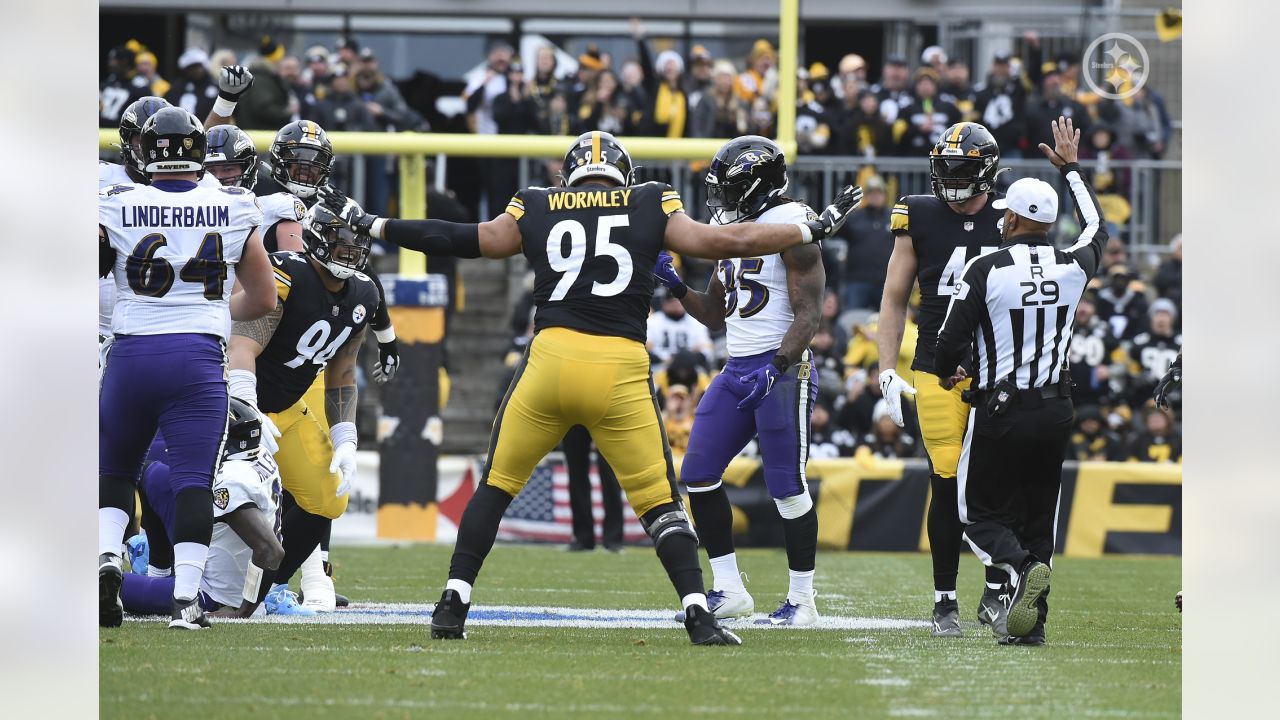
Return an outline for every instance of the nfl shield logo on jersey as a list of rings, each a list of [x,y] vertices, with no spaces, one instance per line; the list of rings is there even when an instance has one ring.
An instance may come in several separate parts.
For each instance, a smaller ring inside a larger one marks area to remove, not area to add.
[[[966,221],[963,225],[965,231],[972,231],[975,225],[973,221]]]

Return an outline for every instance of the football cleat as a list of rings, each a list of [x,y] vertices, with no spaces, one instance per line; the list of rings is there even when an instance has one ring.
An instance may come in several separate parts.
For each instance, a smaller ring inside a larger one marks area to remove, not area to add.
[[[731,590],[712,590],[707,594],[708,606],[718,619],[724,619],[749,616],[754,612],[754,601],[750,593],[743,588]]]
[[[815,625],[819,617],[815,602],[816,594],[815,592],[807,602],[792,603],[789,599],[785,599],[776,611],[769,614],[766,619],[758,620],[756,624],[765,624],[777,626],[790,626],[799,627]]]
[[[445,589],[432,614],[431,623],[431,634],[433,639],[466,639],[465,621],[471,603],[463,603],[458,592],[452,589]]]
[[[1007,615],[1007,635],[1019,637],[1028,635],[1039,621],[1038,601],[1049,587],[1051,576],[1051,571],[1048,565],[1035,560],[1029,560],[1019,573],[1018,586],[1011,599]]]
[[[147,536],[140,533],[129,538],[126,543],[126,550],[130,563],[130,572],[139,575],[146,575],[148,571],[149,555],[149,546]]]
[[[273,586],[265,598],[263,604],[268,615],[303,616],[313,616],[317,613],[312,609],[304,607],[298,602],[297,595],[288,589],[288,585],[281,583]]]
[[[739,645],[743,642],[737,635],[719,625],[715,615],[710,611],[697,605],[691,605],[685,609],[685,617],[684,624],[692,644],[697,646],[720,645]]]
[[[985,589],[977,611],[977,617],[980,624],[992,627],[993,633],[1000,637],[1007,635],[1007,604],[1010,597],[1005,586],[998,589]]]
[[[958,637],[963,636],[959,621],[959,615],[958,602],[954,599],[945,598],[935,603],[932,616],[933,626],[930,634],[935,637]]]
[[[118,627],[122,625],[123,619],[123,605],[119,596],[123,575],[122,561],[119,556],[111,553],[104,553],[99,556],[98,580],[99,588],[99,626],[104,627]]]
[[[168,626],[171,629],[182,629],[197,630],[211,627],[210,623],[202,608],[197,597],[188,600],[175,598],[171,600],[171,621]]]
[[[1037,622],[1031,631],[1027,635],[1019,637],[1006,635],[999,638],[998,644],[1005,646],[1015,645],[1028,646],[1044,646],[1046,643],[1045,628],[1043,622]]]
[[[335,593],[335,607],[350,607],[350,601],[348,597],[341,594]]]
[[[336,605],[336,595],[334,589],[334,584],[329,574],[325,572],[324,564],[321,559],[320,550],[316,549],[303,563],[300,569],[300,585],[299,602],[305,607],[320,613],[334,612]]]

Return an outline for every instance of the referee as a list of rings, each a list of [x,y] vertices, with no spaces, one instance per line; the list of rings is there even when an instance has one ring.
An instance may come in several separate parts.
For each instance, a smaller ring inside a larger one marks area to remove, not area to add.
[[[1065,177],[1074,198],[1082,230],[1077,242],[1065,251],[1054,249],[1047,236],[1058,215],[1058,194],[1046,181],[1030,178],[1019,179],[993,207],[1004,210],[1001,249],[970,261],[952,298],[937,341],[936,367],[957,369],[940,383],[948,389],[968,375],[960,363],[973,359],[972,407],[957,472],[959,518],[966,525],[965,537],[985,565],[1002,568],[1009,574],[1012,593],[1005,616],[994,624],[1001,644],[1043,645],[1062,465],[1073,419],[1067,358],[1076,306],[1086,286],[1097,271],[1107,237],[1098,200],[1083,179],[1076,157],[1080,134],[1069,119],[1061,117],[1051,125],[1056,147],[1038,146]]]

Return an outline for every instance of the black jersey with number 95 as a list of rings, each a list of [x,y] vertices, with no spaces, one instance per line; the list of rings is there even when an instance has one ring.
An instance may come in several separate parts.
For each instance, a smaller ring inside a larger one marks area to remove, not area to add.
[[[547,327],[563,327],[595,334],[623,337],[645,343],[648,312],[654,287],[652,269],[663,247],[667,221],[672,214],[684,211],[680,196],[667,184],[652,182],[629,187],[581,186],[570,188],[528,188],[517,193],[504,210],[518,222],[524,254],[534,272],[535,332]]]
[[[265,412],[280,412],[295,404],[313,383],[326,364],[350,338],[361,335],[378,305],[379,297],[376,286],[367,275],[358,272],[346,280],[344,288],[335,294],[324,286],[318,269],[304,256],[290,251],[270,254],[279,299],[283,304],[283,315],[271,339],[257,359],[256,369],[259,407]]]

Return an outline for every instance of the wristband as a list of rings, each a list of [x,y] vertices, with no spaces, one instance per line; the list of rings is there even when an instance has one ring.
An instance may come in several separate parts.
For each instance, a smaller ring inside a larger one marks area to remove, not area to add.
[[[220,93],[212,108],[212,112],[220,116],[229,118],[233,116],[238,100],[225,98]]]
[[[796,225],[800,230],[802,237],[802,244],[813,243],[813,238],[812,231],[807,223],[796,223]]]
[[[244,585],[242,591],[242,599],[246,602],[251,603],[255,603],[259,601],[258,597],[260,589],[263,573],[263,569],[258,567],[250,560],[247,567]]]
[[[387,344],[396,340],[395,328],[390,326],[381,330],[375,330],[374,333],[376,339],[379,344]]]
[[[233,369],[228,372],[228,388],[229,394],[244,401],[257,408],[256,376],[253,372],[242,369]]]
[[[375,239],[382,240],[383,239],[383,232],[387,219],[385,218],[379,217],[374,220],[372,225],[370,226],[369,235]]]
[[[357,446],[357,433],[355,423],[347,421],[334,424],[330,429],[330,433],[331,441],[335,449],[344,443],[348,443],[353,446]]]

